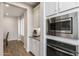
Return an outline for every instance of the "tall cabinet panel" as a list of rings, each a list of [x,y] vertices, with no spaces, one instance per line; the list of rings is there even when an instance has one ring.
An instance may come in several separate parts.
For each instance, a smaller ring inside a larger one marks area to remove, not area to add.
[[[34,25],[34,28],[39,28],[40,26],[40,5],[39,5],[35,7],[33,11],[34,15],[34,23],[33,21]]]

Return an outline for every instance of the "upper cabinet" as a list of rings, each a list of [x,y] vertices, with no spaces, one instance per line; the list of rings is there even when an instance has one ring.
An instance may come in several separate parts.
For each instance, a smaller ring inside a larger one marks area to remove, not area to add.
[[[59,12],[71,9],[79,6],[79,3],[77,2],[59,2],[58,8],[59,6]]]
[[[79,7],[79,2],[46,2],[45,5],[45,16],[49,16],[57,13],[60,12],[72,9],[76,7]]]
[[[39,28],[40,26],[40,4],[36,6],[33,10],[33,11],[34,17],[33,15],[34,19],[33,24],[34,28]]]
[[[57,2],[46,2],[45,5],[45,16],[48,16],[56,13],[57,11]]]

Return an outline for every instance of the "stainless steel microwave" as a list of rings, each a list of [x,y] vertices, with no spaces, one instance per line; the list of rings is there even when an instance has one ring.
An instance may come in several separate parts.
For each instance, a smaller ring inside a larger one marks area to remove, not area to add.
[[[49,19],[47,19],[47,34],[50,35],[63,37],[75,39],[78,39],[78,13],[76,12],[72,12],[74,13],[70,13],[68,14],[62,15],[55,17],[53,17]]]

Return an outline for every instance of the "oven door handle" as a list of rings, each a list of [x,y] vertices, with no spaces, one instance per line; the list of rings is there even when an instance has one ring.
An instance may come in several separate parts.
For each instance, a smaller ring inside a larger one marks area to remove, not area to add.
[[[47,44],[47,46],[52,48],[63,53],[68,54],[74,56],[75,56],[75,54],[68,52],[64,50],[60,49],[56,47],[52,47],[51,45]]]

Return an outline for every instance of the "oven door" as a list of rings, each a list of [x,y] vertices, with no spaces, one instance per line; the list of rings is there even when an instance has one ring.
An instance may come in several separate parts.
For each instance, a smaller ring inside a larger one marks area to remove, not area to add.
[[[63,33],[68,34],[72,34],[72,30],[73,24],[72,17],[68,17],[70,18],[58,19],[56,19],[55,22],[55,29],[56,33]]]
[[[58,48],[55,46],[47,45],[47,56],[76,56],[76,52],[72,51],[70,51]]]

